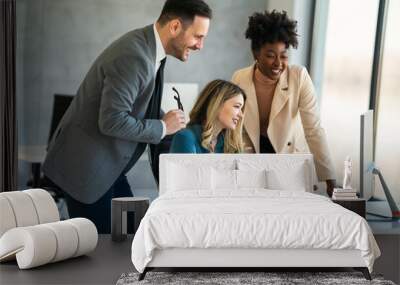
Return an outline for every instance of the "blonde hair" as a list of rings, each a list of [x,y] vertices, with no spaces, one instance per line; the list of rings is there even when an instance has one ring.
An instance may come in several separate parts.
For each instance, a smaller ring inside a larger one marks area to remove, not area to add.
[[[220,79],[216,79],[207,84],[200,94],[190,114],[190,120],[189,125],[198,124],[202,125],[201,144],[202,146],[212,152],[211,144],[212,136],[220,110],[225,102],[230,99],[241,94],[246,102],[246,96],[244,91],[238,86],[230,82]],[[241,117],[234,130],[226,129],[224,131],[224,153],[238,153],[243,152],[243,147],[242,132],[243,120]]]

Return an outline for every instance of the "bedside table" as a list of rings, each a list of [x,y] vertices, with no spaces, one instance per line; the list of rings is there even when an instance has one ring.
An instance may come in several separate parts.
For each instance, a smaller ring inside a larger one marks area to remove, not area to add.
[[[138,227],[148,208],[150,199],[145,197],[120,197],[118,198],[113,198],[111,202],[111,235],[112,241],[118,241],[118,242],[126,240],[127,236],[127,212],[134,212],[134,233],[137,231]]]
[[[345,208],[354,212],[358,214],[364,218],[366,217],[366,203],[365,199],[352,199],[344,200],[346,199],[340,200],[338,200],[332,199],[332,203],[333,202],[340,205]]]

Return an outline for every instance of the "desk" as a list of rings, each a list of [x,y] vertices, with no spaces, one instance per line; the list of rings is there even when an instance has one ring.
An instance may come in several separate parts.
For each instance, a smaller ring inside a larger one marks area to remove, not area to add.
[[[28,162],[31,166],[32,184],[32,188],[40,188],[41,171],[41,167],[46,157],[47,151],[47,145],[22,145],[18,147],[18,159]],[[147,155],[148,156],[147,152],[144,152],[139,159],[141,161],[148,161]]]
[[[367,214],[367,218],[366,218],[375,236],[376,235],[396,235],[400,236],[400,220],[394,221],[392,219],[379,217],[373,215]]]
[[[36,285],[43,284],[115,284],[122,273],[135,271],[130,256],[133,236],[131,235],[123,242],[116,243],[111,241],[111,235],[99,235],[97,248],[87,256],[83,256],[27,270],[19,270],[16,261],[0,264],[0,283],[5,285],[11,284],[15,285],[30,284]]]

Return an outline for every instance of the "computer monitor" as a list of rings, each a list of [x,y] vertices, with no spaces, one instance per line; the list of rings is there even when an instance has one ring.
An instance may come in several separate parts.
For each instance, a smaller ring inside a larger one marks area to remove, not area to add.
[[[361,115],[360,127],[360,197],[367,200],[367,213],[391,218],[400,219],[400,211],[393,198],[387,185],[382,173],[375,163],[374,156],[374,114],[373,110],[369,110]],[[382,200],[374,199],[373,194],[375,183],[375,174],[378,178],[387,200]]]
[[[374,176],[370,168],[374,166],[374,137],[373,126],[374,128],[373,120],[374,115],[373,110],[369,110],[361,115],[360,126],[360,184],[360,197],[369,200],[373,197],[374,181]]]

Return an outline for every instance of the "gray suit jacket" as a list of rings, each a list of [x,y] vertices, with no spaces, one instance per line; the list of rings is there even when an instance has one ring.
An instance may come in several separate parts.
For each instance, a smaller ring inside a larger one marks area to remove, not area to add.
[[[153,25],[129,32],[114,42],[102,52],[91,67],[66,113],[62,119],[49,145],[48,153],[43,166],[44,174],[79,202],[92,203],[98,200],[113,184],[127,165],[139,143],[149,143],[156,144],[160,142],[162,135],[162,124],[160,120],[145,119],[145,115],[155,86],[155,73],[156,45]]]

